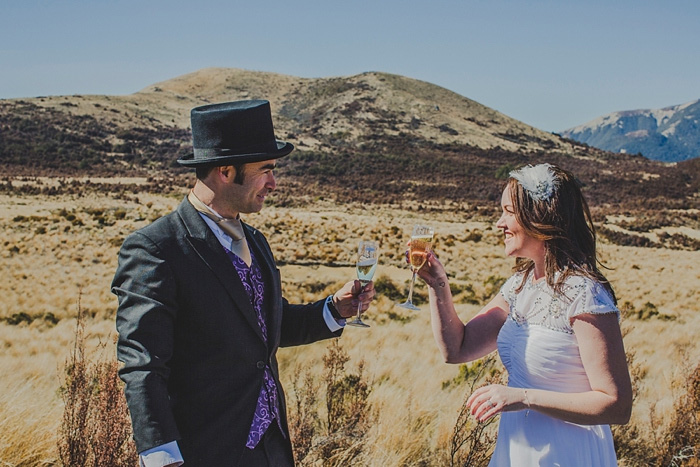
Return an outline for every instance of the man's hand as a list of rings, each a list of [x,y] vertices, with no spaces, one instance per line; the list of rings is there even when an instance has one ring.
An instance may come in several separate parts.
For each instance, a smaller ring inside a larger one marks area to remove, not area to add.
[[[344,318],[348,318],[357,315],[358,304],[362,312],[366,311],[369,307],[370,303],[375,296],[374,283],[370,282],[363,288],[359,280],[356,280],[348,282],[338,291],[332,296],[333,303],[340,315]]]

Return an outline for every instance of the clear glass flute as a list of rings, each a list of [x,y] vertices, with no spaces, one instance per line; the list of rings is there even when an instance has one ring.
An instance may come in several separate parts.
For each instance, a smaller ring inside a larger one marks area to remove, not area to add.
[[[362,286],[361,293],[364,288],[372,279],[377,267],[378,257],[378,244],[374,241],[363,240],[359,242],[356,266],[358,278]],[[360,327],[370,327],[360,319],[361,311],[361,303],[359,303],[355,319],[346,323],[348,325]]]
[[[412,310],[420,309],[412,303],[412,298],[417,272],[423,266],[426,261],[428,252],[430,251],[434,235],[434,231],[432,227],[424,225],[415,225],[412,232],[409,248],[409,261],[412,274],[408,296],[406,301],[397,305],[398,306]]]

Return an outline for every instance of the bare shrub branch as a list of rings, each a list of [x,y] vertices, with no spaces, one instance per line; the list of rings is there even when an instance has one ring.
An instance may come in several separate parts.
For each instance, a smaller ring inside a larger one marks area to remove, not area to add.
[[[132,437],[132,429],[121,382],[117,375],[118,365],[116,360],[99,359],[93,362],[86,358],[85,349],[85,317],[79,301],[76,323],[75,343],[67,361],[60,391],[64,404],[64,412],[60,429],[58,443],[59,457],[62,464],[67,467],[106,466],[117,467],[137,465],[138,459]]]
[[[471,378],[471,383],[455,423],[449,445],[450,458],[450,467],[487,465],[495,444],[496,438],[491,426],[497,419],[493,418],[485,422],[475,424],[471,420],[469,409],[466,404],[468,397],[477,387],[479,381],[486,375],[485,384],[494,384],[502,382],[503,371],[494,371],[493,366],[494,356],[489,356],[483,360],[483,364],[474,366],[479,369]],[[487,370],[491,372],[487,375],[485,374]]]
[[[292,384],[294,402],[289,417],[290,434],[293,444],[294,457],[299,461],[304,460],[312,447],[314,438],[320,425],[320,419],[318,415],[318,394],[319,384],[314,380],[313,376],[309,370],[303,373],[303,381],[300,385],[302,374],[299,367],[297,366]]]

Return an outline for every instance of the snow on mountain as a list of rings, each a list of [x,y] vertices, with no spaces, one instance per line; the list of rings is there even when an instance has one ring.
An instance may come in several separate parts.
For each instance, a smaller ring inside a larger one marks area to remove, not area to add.
[[[561,132],[562,136],[602,149],[617,152],[640,153],[648,158],[668,162],[673,162],[700,157],[700,99],[688,103],[657,109],[646,109],[614,112],[597,118],[589,122]]]

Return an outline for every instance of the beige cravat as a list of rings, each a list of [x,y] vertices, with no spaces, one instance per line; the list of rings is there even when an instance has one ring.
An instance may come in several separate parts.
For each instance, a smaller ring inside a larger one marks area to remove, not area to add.
[[[188,199],[195,209],[213,221],[227,234],[232,238],[232,242],[230,246],[230,250],[245,262],[249,267],[252,261],[250,252],[243,228],[241,223],[239,217],[233,218],[226,218],[222,217],[216,213],[194,195],[193,191],[189,192]]]

